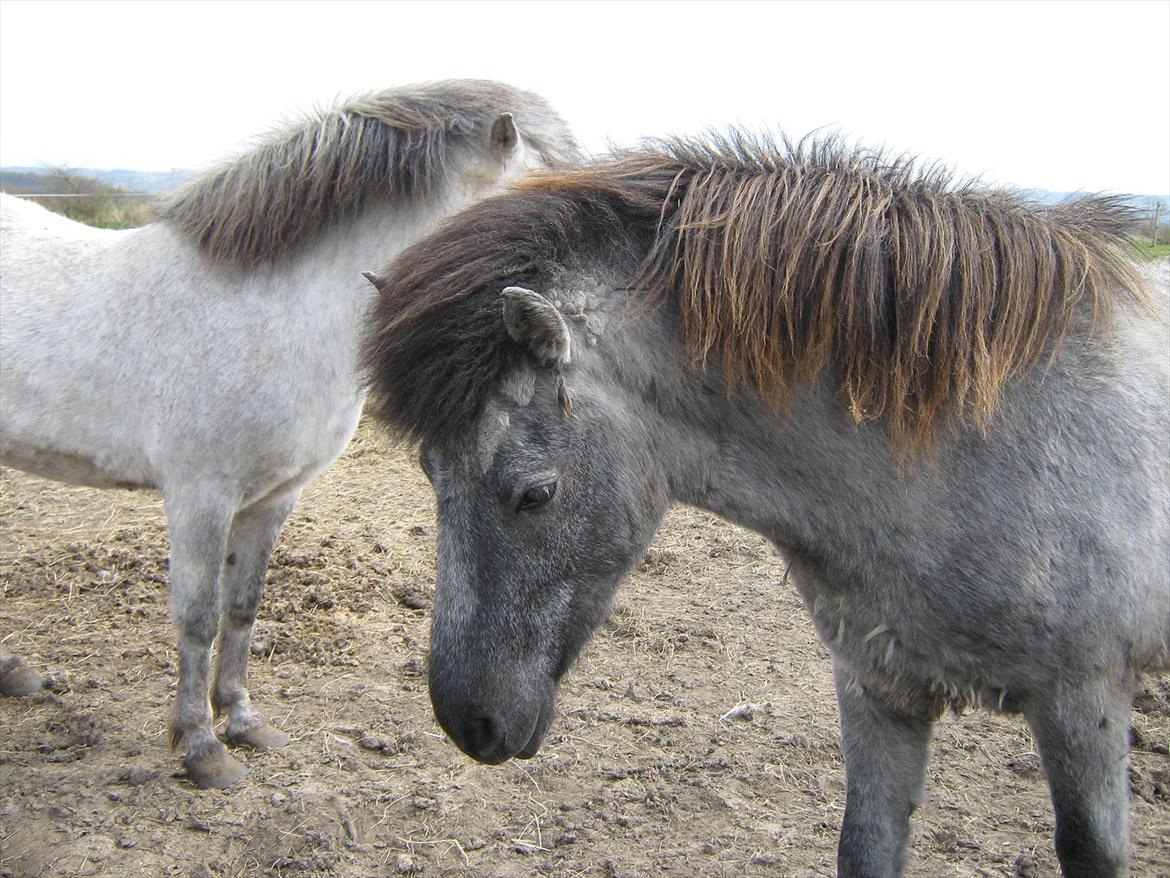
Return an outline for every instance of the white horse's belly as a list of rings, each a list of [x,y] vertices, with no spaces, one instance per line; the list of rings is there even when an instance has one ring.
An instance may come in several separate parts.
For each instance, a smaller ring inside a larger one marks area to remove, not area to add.
[[[0,465],[8,466],[42,477],[70,484],[101,488],[126,488],[131,489],[157,487],[142,473],[135,473],[126,468],[110,467],[108,463],[92,457],[49,449],[26,444],[0,442]]]
[[[133,385],[135,369],[118,366],[107,339],[111,328],[122,321],[104,314],[104,299],[80,280],[70,285],[65,277],[92,278],[91,261],[107,252],[111,244],[123,239],[120,233],[82,231],[76,240],[56,242],[51,260],[37,259],[17,246],[30,244],[5,230],[4,274],[0,292],[0,464],[67,483],[98,487],[148,487],[157,482],[140,446],[140,400],[119,393],[121,383]],[[54,217],[45,221],[47,230],[64,220]]]
[[[151,487],[157,485],[157,480],[134,435],[138,412],[104,401],[96,405],[84,405],[65,389],[59,393],[52,374],[42,374],[35,383],[22,380],[16,368],[20,360],[20,354],[11,348],[4,352],[7,362],[0,364],[0,464],[66,483],[95,487]],[[94,417],[98,409],[108,409],[104,418]]]

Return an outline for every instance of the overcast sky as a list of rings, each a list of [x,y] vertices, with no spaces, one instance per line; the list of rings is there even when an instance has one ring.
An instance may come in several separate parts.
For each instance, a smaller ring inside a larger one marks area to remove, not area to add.
[[[802,134],[823,127],[865,143],[914,152],[990,182],[1021,187],[1170,194],[1170,2],[718,2],[430,2],[39,2],[0,0],[0,164],[161,170],[204,167],[299,111],[356,93],[439,77],[497,78],[542,93],[563,113],[591,151],[645,137],[738,125]]]

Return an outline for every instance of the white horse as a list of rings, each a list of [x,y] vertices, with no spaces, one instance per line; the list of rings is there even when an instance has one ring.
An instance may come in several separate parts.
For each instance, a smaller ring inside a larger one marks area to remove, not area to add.
[[[169,528],[172,607],[181,661],[171,743],[185,742],[188,775],[201,787],[225,787],[247,773],[212,732],[212,707],[228,716],[226,735],[232,742],[262,750],[284,746],[289,736],[267,723],[249,701],[246,677],[252,627],[271,549],[303,486],[335,460],[355,430],[364,397],[355,374],[359,326],[371,294],[358,271],[411,243],[451,213],[527,170],[575,161],[578,149],[564,122],[539,96],[491,82],[455,81],[384,91],[314,115],[268,137],[244,155],[198,176],[160,205],[161,220],[130,232],[90,229],[15,198],[2,196],[2,281],[0,285],[0,462],[47,478],[94,487],[155,487],[163,492]],[[25,695],[41,686],[40,676],[18,657],[0,651],[0,693]],[[218,655],[213,681],[210,656],[218,632]]]

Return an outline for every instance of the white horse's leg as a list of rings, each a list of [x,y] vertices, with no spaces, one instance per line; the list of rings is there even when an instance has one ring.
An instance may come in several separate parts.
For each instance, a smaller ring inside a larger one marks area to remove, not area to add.
[[[843,878],[898,876],[902,874],[911,815],[922,800],[930,737],[933,721],[922,717],[892,712],[853,682],[848,671],[835,659],[834,675],[840,711],[843,750],[846,764],[847,795],[846,808],[838,846],[838,874]]]
[[[214,736],[209,698],[211,655],[219,618],[219,585],[234,510],[231,504],[218,497],[192,492],[178,492],[165,498],[170,529],[170,569],[172,610],[178,634],[179,680],[171,737],[173,747],[183,742],[186,747],[185,767],[194,783],[203,788],[227,786],[246,775],[245,766],[228,754],[224,745]]]
[[[1128,776],[1129,720],[1132,701],[1128,695],[1102,680],[1080,685],[1053,687],[1025,706],[1025,715],[1033,730],[1050,790],[1056,817],[1055,844],[1063,875],[1069,878],[1088,876],[1115,878],[1129,875]]]
[[[43,686],[44,678],[32,669],[23,659],[0,648],[0,695],[17,697],[31,695]]]
[[[217,713],[227,713],[227,736],[232,742],[261,750],[269,750],[285,746],[290,740],[286,733],[270,725],[251,704],[247,683],[249,652],[254,621],[261,596],[270,555],[284,522],[294,506],[300,492],[294,492],[275,502],[267,503],[260,509],[247,509],[238,513],[232,526],[223,578],[223,600],[212,702]]]

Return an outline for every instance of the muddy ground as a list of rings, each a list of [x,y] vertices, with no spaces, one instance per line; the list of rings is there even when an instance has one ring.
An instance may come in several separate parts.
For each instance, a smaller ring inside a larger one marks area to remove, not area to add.
[[[276,549],[253,649],[253,697],[294,739],[284,751],[247,756],[249,777],[228,791],[199,791],[185,779],[165,733],[177,668],[166,591],[167,546],[161,504],[154,495],[73,489],[9,471],[0,474],[0,639],[51,675],[48,689],[28,700],[0,699],[0,876],[344,876],[407,875],[432,876],[820,876],[832,874],[844,781],[829,663],[779,559],[764,540],[691,509],[674,510],[637,572],[621,589],[613,613],[562,687],[559,715],[538,758],[490,769],[459,755],[433,722],[426,690],[425,665],[434,553],[433,500],[412,459],[365,424],[343,458],[307,491]],[[943,718],[934,739],[927,801],[914,823],[910,876],[1040,876],[1057,874],[1051,839],[1053,817],[1032,741],[1021,719],[976,712]],[[1151,679],[1133,714],[1132,827],[1135,876],[1170,875],[1170,676]],[[725,716],[745,701],[759,706],[748,719]]]

